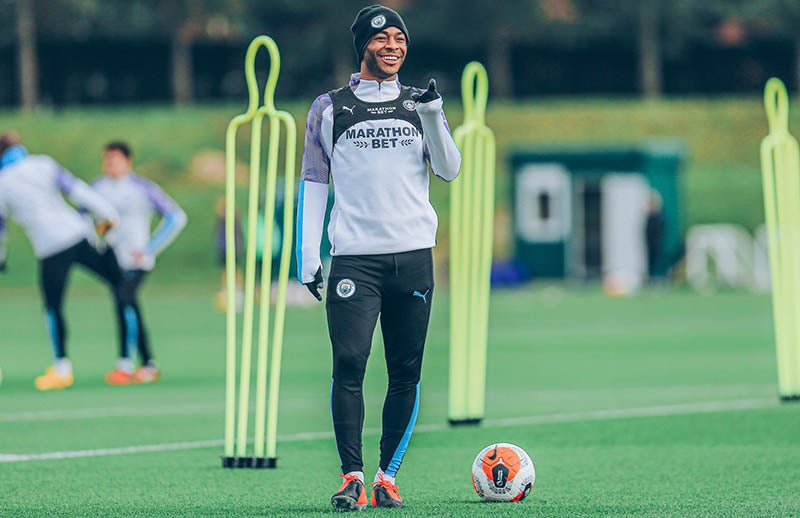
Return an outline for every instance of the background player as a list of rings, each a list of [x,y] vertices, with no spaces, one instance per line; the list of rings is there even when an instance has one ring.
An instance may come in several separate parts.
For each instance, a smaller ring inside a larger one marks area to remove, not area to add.
[[[116,367],[106,375],[106,383],[113,385],[157,382],[160,378],[160,372],[153,358],[138,298],[139,289],[148,274],[154,267],[156,256],[170,244],[186,225],[187,216],[175,201],[153,182],[140,176],[133,171],[133,160],[130,146],[121,140],[106,144],[103,154],[102,165],[104,176],[93,182],[94,189],[120,213],[119,225],[106,237],[122,270],[116,303],[120,334],[120,354]],[[151,222],[156,213],[162,220],[151,236]],[[134,370],[134,357],[138,349],[141,366]]]
[[[63,301],[69,274],[73,264],[78,263],[106,280],[115,292],[119,284],[120,271],[112,253],[101,254],[87,241],[92,231],[78,211],[64,200],[64,195],[76,205],[84,208],[95,217],[97,233],[103,235],[119,220],[116,210],[85,183],[74,176],[47,155],[29,155],[16,132],[10,131],[0,135],[0,272],[6,269],[6,218],[11,217],[24,229],[39,260],[39,282],[45,305],[46,323],[53,349],[54,363],[43,375],[36,378],[35,385],[38,390],[64,389],[74,383],[72,365],[66,354],[67,330],[63,315]]]

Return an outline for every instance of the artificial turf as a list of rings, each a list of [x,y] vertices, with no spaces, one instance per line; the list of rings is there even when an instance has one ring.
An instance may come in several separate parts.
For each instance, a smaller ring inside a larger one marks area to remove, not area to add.
[[[534,286],[492,294],[486,424],[480,427],[447,429],[447,300],[443,288],[434,300],[434,315],[424,364],[419,425],[397,480],[408,506],[400,511],[366,510],[371,513],[417,516],[790,516],[800,514],[800,404],[778,404],[769,297],[731,293],[705,297],[678,290],[647,292],[631,299],[611,299],[596,290]],[[101,376],[112,367],[116,353],[111,305],[103,289],[83,281],[68,295],[69,345],[77,376],[74,388],[56,393],[36,393],[31,380],[49,363],[48,348],[38,297],[32,287],[2,288],[0,358],[4,379],[0,391],[0,460],[19,455],[215,440],[222,438],[224,401],[224,318],[211,306],[212,284],[149,286],[145,292],[145,312],[165,378],[153,386],[106,387]],[[304,432],[331,432],[329,409],[330,356],[322,305],[289,309],[279,419],[278,469],[258,471],[224,470],[220,467],[221,446],[118,455],[0,463],[0,516],[301,516],[330,514],[329,496],[338,486],[338,461],[331,435],[305,439]],[[538,469],[532,496],[520,504],[483,504],[470,485],[470,464],[480,448],[497,441],[514,442],[527,450]],[[369,477],[376,466],[380,409],[386,385],[379,337],[369,363],[366,387],[365,471]]]

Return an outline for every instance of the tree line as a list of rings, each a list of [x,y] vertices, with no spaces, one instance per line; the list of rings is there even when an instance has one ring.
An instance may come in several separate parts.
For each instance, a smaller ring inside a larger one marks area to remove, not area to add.
[[[453,53],[474,52],[483,57],[491,75],[493,96],[512,97],[514,79],[520,72],[514,57],[515,49],[542,46],[565,49],[603,44],[617,45],[634,51],[638,92],[650,98],[664,93],[664,60],[685,54],[698,44],[734,49],[753,40],[783,42],[792,51],[793,75],[789,82],[800,87],[800,0],[593,0],[386,0],[380,2],[399,11],[405,18],[410,31],[412,44],[425,41],[425,48],[443,60]],[[376,1],[349,0],[151,0],[0,0],[0,5],[7,16],[0,17],[0,47],[14,47],[19,105],[30,110],[40,101],[40,74],[37,47],[43,44],[67,45],[93,40],[128,42],[159,40],[168,41],[170,92],[175,103],[192,103],[195,97],[193,48],[206,43],[232,44],[249,41],[253,36],[264,33],[273,35],[287,54],[343,84],[356,63],[348,28],[357,10]]]

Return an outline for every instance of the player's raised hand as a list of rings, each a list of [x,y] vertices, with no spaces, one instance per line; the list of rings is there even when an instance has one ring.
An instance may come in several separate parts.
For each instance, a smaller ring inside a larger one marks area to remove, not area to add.
[[[314,275],[314,280],[304,284],[312,295],[319,301],[322,301],[322,297],[319,291],[323,286],[322,268],[320,266]]]
[[[436,85],[436,80],[432,78],[429,82],[427,90],[422,93],[414,93],[411,95],[412,99],[419,104],[425,104],[434,100],[441,98],[440,94],[437,92]]]

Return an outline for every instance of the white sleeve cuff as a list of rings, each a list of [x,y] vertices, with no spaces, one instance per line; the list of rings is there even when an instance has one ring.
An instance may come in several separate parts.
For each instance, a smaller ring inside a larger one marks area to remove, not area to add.
[[[443,105],[443,99],[439,97],[435,99],[425,103],[417,103],[416,110],[420,117],[424,115],[433,114],[437,114],[441,112]]]
[[[455,179],[458,175],[461,163],[461,155],[446,125],[444,114],[441,110],[442,102],[441,98],[424,105],[418,105],[417,111],[419,115],[424,134],[424,138],[429,150],[431,165],[434,174],[449,182]],[[431,105],[438,102],[438,108],[434,111],[421,111],[419,107]]]
[[[297,250],[298,278],[301,283],[306,283],[314,280],[314,275],[321,265],[320,250],[325,214],[327,208],[328,192],[328,184],[319,183],[303,180],[300,184],[297,214]]]

